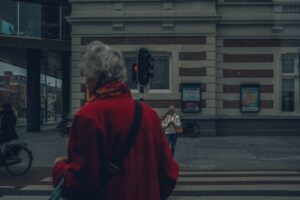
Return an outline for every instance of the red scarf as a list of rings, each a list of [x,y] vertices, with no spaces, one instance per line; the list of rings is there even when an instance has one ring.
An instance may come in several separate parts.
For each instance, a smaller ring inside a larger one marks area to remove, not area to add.
[[[88,101],[91,101],[99,98],[101,99],[113,97],[123,94],[127,94],[131,95],[130,90],[126,84],[120,81],[116,81],[111,83],[105,84],[105,85],[98,88],[95,92],[90,98]]]

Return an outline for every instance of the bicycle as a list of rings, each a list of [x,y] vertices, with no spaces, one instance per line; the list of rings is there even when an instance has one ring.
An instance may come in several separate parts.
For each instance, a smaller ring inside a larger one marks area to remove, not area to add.
[[[4,147],[0,149],[0,167],[4,166],[5,168],[11,175],[16,176],[21,176],[27,173],[31,167],[33,159],[32,152],[27,148],[27,144],[25,143],[9,144],[9,142],[7,142]],[[4,149],[3,151],[1,150]]]
[[[192,122],[186,121],[182,123],[183,133],[184,134],[180,134],[184,137],[196,138],[196,137],[200,136],[200,128],[198,124],[194,122]]]
[[[61,122],[57,125],[56,129],[58,130],[58,134],[62,137],[68,136],[68,132],[70,127],[71,127],[72,119],[70,119],[67,115],[63,115],[62,118]]]

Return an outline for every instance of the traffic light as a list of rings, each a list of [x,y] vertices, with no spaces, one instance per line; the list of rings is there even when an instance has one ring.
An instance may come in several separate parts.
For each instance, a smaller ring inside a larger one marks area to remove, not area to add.
[[[146,48],[142,48],[139,50],[138,57],[138,82],[142,85],[147,85],[151,76],[153,76],[153,59],[151,55]]]
[[[150,78],[154,78],[154,60],[152,56],[151,57],[149,60],[149,76]]]
[[[138,80],[137,75],[138,77],[138,64],[137,63],[133,63],[131,68],[132,72],[132,82],[136,84],[137,84]]]

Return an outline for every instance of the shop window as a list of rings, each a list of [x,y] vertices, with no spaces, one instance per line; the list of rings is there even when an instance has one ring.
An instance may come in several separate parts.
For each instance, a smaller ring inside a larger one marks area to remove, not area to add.
[[[18,30],[18,16],[17,12],[18,8],[18,2],[13,0],[1,0],[0,3],[0,34],[3,35],[17,35]]]
[[[6,103],[10,103],[14,110],[17,117],[17,125],[22,126],[26,125],[26,120],[27,98],[27,81],[26,58],[26,51],[13,49],[9,48],[0,48],[0,106]]]
[[[55,5],[40,4],[27,2],[20,2],[20,36],[25,37],[34,37],[50,39],[59,39],[60,24],[59,19],[60,21],[60,10],[59,6]]]
[[[62,6],[62,17],[61,21],[62,19],[61,26],[62,24],[61,31],[62,36],[61,38],[62,40],[66,40],[70,39],[71,33],[71,25],[67,22],[66,17],[69,16],[70,16],[71,12],[71,5],[69,4],[67,4]]]
[[[62,67],[62,58],[60,53],[52,52],[46,52],[41,60],[41,72],[40,76],[41,84],[40,88],[41,96],[41,123],[45,124],[50,123],[56,122],[61,118],[62,110],[62,71],[61,73]]]

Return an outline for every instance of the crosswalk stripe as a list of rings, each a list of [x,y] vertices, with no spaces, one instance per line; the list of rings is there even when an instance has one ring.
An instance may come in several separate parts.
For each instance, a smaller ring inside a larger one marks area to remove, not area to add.
[[[42,179],[41,182],[52,182],[52,178],[50,177],[49,177]]]
[[[225,191],[232,190],[236,191],[245,190],[275,190],[294,191],[299,191],[300,185],[300,184],[296,185],[177,185],[175,189],[175,191],[212,191],[219,190]]]
[[[300,171],[223,171],[181,171],[178,180],[177,185],[172,195],[168,200],[300,200]],[[15,191],[15,187],[7,186],[0,186],[1,187],[13,190],[5,195],[7,196],[0,197],[0,200],[41,200],[48,199],[53,189],[51,182],[51,177],[47,177],[40,180],[40,184],[34,185],[28,185]],[[31,194],[41,195],[37,196]]]
[[[20,189],[21,190],[25,191],[25,190],[40,191],[51,191],[53,190],[53,186],[51,185],[29,185]]]
[[[288,177],[284,177],[286,176],[281,177],[275,176],[277,177],[200,177],[202,178],[196,177],[180,177],[178,178],[178,182],[189,182],[206,181],[208,182],[221,181],[219,182],[223,181],[227,182],[232,181],[300,181],[300,177],[292,177],[294,176]]]
[[[300,199],[300,171],[181,171],[178,180],[177,185],[169,200],[296,200]]]
[[[15,188],[15,186],[0,186],[0,189],[11,189]]]
[[[0,197],[0,200],[47,200],[50,198],[47,196],[34,196],[36,195],[32,196],[27,195],[25,196],[18,196],[8,195],[10,196],[6,196]]]
[[[248,197],[238,196],[193,196],[189,197],[171,197],[167,200],[299,200],[299,197],[278,197],[270,196],[272,197],[260,196],[252,196]]]
[[[255,175],[259,175],[263,174],[264,175],[279,175],[277,174],[284,175],[286,174],[291,175],[300,175],[300,171],[180,171],[180,175],[251,175],[251,174]]]

